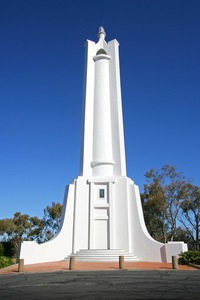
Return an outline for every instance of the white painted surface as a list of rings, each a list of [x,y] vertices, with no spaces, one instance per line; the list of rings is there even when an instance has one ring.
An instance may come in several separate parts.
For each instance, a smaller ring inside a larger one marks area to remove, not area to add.
[[[182,252],[184,252],[188,250],[187,246],[188,245],[183,242],[169,242],[165,245],[166,253],[166,259],[168,262],[172,262],[172,256],[177,256]]]
[[[83,137],[81,156],[81,165],[80,176],[67,187],[64,199],[61,227],[57,235],[50,241],[39,245],[35,242],[23,242],[21,246],[20,258],[24,258],[26,264],[62,260],[71,254],[81,253],[82,257],[95,260],[95,252],[97,260],[113,260],[112,253],[126,253],[130,260],[157,261],[166,261],[171,262],[171,256],[187,250],[187,245],[182,242],[163,244],[154,240],[147,231],[144,220],[139,190],[132,180],[126,176],[126,170],[121,96],[118,41],[114,40],[106,43],[104,31],[101,27],[99,34],[99,40],[96,44],[90,41],[86,42],[86,66],[84,100]],[[82,253],[86,253],[85,257]]]

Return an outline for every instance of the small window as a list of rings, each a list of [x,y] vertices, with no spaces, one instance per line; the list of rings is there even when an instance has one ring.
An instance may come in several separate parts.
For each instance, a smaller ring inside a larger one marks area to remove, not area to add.
[[[103,189],[99,189],[99,198],[104,198],[105,196],[105,190]]]

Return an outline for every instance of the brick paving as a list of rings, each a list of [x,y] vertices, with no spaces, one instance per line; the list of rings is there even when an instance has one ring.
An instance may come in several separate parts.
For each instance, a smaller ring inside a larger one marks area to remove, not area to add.
[[[65,271],[69,270],[69,261],[56,261],[58,262],[53,262],[33,264],[24,266],[24,273],[37,273],[46,272]],[[172,270],[172,263],[146,262],[124,262],[124,268],[128,270]],[[116,270],[120,268],[118,262],[83,262],[75,261],[75,270],[111,270]],[[18,263],[8,268],[0,269],[0,274],[13,274],[18,272]],[[183,265],[179,265],[177,270],[195,270],[192,266]]]

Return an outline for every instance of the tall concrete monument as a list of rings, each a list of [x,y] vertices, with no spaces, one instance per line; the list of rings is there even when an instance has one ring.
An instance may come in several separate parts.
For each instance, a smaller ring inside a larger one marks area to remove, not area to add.
[[[174,242],[163,244],[154,240],[148,233],[145,225],[138,186],[126,175],[126,166],[122,112],[119,59],[119,45],[116,39],[107,43],[105,39],[106,35],[104,28],[100,26],[98,34],[99,39],[97,43],[87,40],[86,45],[84,96],[83,126],[80,175],[67,186],[63,206],[61,225],[59,232],[52,240],[42,244],[38,244],[34,241],[21,243],[20,258],[24,259],[25,264],[55,261],[67,259],[71,255],[75,255],[77,260],[94,261],[105,261],[118,260],[119,255],[125,255],[125,260],[134,261],[171,261],[171,256],[187,250],[187,245],[182,242]]]

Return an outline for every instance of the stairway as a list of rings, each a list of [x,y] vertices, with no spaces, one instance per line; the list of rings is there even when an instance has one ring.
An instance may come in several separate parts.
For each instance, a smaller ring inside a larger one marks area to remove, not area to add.
[[[64,259],[68,261],[70,256],[74,256],[76,261],[88,261],[92,262],[92,261],[96,262],[119,261],[119,256],[124,256],[124,260],[128,262],[135,262],[140,260],[133,254],[121,249],[81,249],[75,253],[70,255]]]

